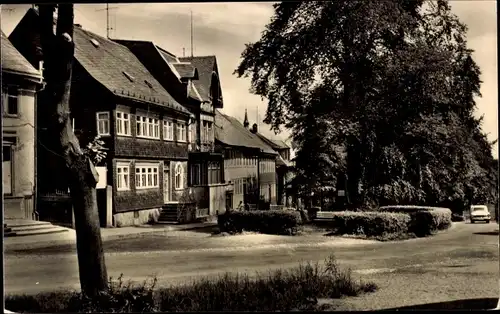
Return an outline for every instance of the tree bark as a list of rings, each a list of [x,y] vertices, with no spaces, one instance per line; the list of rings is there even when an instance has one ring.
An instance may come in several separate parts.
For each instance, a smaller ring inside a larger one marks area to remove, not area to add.
[[[39,5],[41,40],[45,70],[44,77],[46,84],[45,92],[47,101],[44,107],[52,113],[48,131],[52,138],[59,143],[54,143],[58,153],[64,158],[66,175],[74,210],[77,248],[80,280],[82,293],[91,297],[95,296],[101,291],[105,291],[108,287],[108,282],[101,237],[96,195],[96,186],[98,179],[98,174],[89,156],[83,153],[77,138],[73,132],[70,116],[70,108],[69,104],[72,72],[72,65],[74,54],[73,29],[74,12],[73,4],[59,4],[56,33],[53,29],[55,5]]]

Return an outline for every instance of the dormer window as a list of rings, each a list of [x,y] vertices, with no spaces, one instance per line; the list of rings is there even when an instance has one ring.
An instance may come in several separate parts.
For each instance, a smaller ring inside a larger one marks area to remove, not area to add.
[[[99,43],[97,40],[93,39],[90,40],[93,45],[97,48],[98,48],[100,44]]]
[[[131,81],[129,82],[134,82],[134,77],[127,73],[128,72],[123,71],[123,74]]]

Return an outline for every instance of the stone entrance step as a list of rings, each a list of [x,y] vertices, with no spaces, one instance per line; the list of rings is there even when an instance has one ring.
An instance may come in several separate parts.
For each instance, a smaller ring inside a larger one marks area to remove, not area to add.
[[[67,228],[56,226],[49,222],[28,220],[6,220],[4,224],[4,237],[21,236],[25,236],[46,234],[66,232],[69,230]]]

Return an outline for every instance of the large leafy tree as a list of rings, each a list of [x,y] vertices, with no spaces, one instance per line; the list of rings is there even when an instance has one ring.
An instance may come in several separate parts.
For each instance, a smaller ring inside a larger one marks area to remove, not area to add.
[[[265,121],[278,131],[283,126],[291,130],[298,147],[296,166],[305,191],[324,183],[345,167],[351,204],[357,206],[364,202],[450,204],[458,200],[471,202],[491,188],[491,146],[480,129],[480,123],[473,115],[475,108],[474,98],[479,95],[480,73],[466,44],[466,28],[451,11],[447,2],[401,1],[377,1],[285,2],[274,5],[275,13],[259,41],[248,45],[242,55],[241,63],[235,72],[240,76],[251,76],[253,92],[268,99],[269,103]],[[342,152],[346,152],[345,164],[338,162],[344,158]],[[342,146],[343,150],[331,149],[338,145]]]

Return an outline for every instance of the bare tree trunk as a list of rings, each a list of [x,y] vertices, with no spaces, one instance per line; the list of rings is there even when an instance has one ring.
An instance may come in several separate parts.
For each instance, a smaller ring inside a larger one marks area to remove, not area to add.
[[[46,85],[45,92],[47,96],[47,101],[45,109],[53,113],[51,117],[49,133],[55,141],[59,140],[56,146],[59,153],[64,157],[66,174],[74,210],[80,280],[82,292],[91,297],[108,288],[107,274],[103,252],[96,196],[96,186],[98,179],[98,174],[89,156],[84,153],[73,131],[71,123],[69,102],[74,51],[73,32],[73,21],[74,17],[73,4],[58,4],[58,13],[56,35],[53,28],[55,5],[39,5],[41,40],[45,69],[44,74]]]

